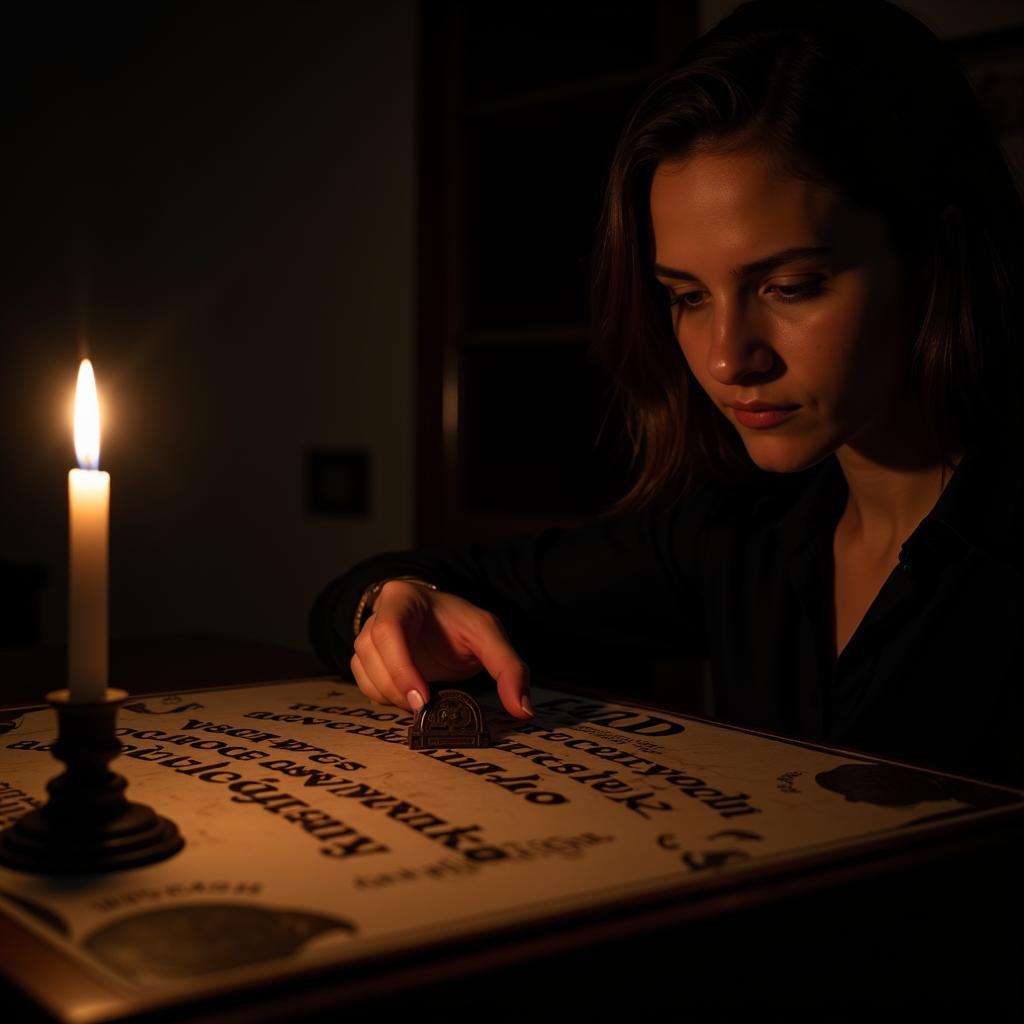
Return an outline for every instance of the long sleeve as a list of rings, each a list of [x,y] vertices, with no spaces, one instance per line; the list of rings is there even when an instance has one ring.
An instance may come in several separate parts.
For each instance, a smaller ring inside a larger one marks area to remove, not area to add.
[[[1024,620],[1024,561],[1021,554],[1024,472],[1001,451],[967,453],[936,505],[903,545],[900,560],[838,658],[833,651],[833,536],[849,492],[835,457],[798,474],[760,474],[744,484],[711,486],[636,512],[506,545],[453,547],[382,555],[354,567],[322,593],[313,612],[313,645],[327,663],[347,673],[352,651],[351,615],[368,584],[401,574],[421,577],[498,615],[521,657],[541,676],[632,689],[645,659],[705,655],[710,665],[716,717],[733,723],[969,775],[1020,784],[1021,624]]]
[[[704,650],[704,613],[692,572],[705,502],[691,498],[663,503],[638,512],[608,517],[575,529],[550,530],[535,538],[496,546],[466,545],[382,554],[358,564],[323,590],[311,613],[310,630],[314,649],[327,664],[347,674],[352,651],[352,618],[361,593],[373,582],[404,575],[422,578],[497,615],[520,654],[537,670],[563,674],[574,666],[599,664],[617,651],[635,658],[661,657]]]

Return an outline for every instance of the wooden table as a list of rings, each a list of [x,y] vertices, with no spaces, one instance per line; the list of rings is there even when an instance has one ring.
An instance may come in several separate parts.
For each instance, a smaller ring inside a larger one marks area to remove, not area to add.
[[[431,1020],[466,1015],[491,1020],[611,1020],[620,1014],[641,1019],[667,1012],[695,1021],[731,1020],[770,1006],[819,1020],[857,1020],[898,1007],[919,1017],[937,1009],[968,1008],[988,1019],[1014,1019],[1021,1011],[1022,916],[1021,854],[1024,850],[1024,825],[1019,817],[994,827],[952,828],[944,838],[891,852],[867,851],[839,865],[795,870],[764,882],[746,883],[702,899],[636,907],[564,921],[543,935],[528,931],[434,955],[398,957],[376,973],[323,979],[314,986],[285,981],[260,994],[258,1002],[240,1005],[237,996],[208,1000],[185,1018],[168,1011],[145,1019],[230,1021],[333,1020],[342,1004],[345,1019],[379,1019],[390,1012],[414,1012]],[[138,694],[303,676],[321,672],[311,655],[224,637],[184,636],[114,642],[111,683]],[[6,704],[38,702],[45,692],[63,685],[60,650],[0,655]],[[8,985],[1,994],[11,1021],[48,1019]]]

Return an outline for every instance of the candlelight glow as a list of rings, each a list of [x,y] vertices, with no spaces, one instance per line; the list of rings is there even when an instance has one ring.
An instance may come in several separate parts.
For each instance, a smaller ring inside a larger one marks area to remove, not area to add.
[[[74,424],[74,441],[77,460],[81,468],[95,470],[99,468],[100,435],[99,412],[94,373],[90,360],[84,359],[81,363],[78,376],[75,399]]]

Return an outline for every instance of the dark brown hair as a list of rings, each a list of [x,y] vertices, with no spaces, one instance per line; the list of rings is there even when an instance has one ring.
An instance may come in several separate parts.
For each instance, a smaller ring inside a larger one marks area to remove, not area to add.
[[[592,302],[595,353],[614,379],[635,453],[637,480],[618,507],[637,506],[702,477],[727,477],[752,468],[739,439],[691,375],[677,345],[663,288],[653,279],[649,194],[654,169],[663,159],[683,157],[697,146],[762,148],[790,173],[837,187],[851,201],[880,212],[901,255],[922,281],[918,302],[920,327],[913,348],[912,378],[938,452],[948,461],[958,447],[979,442],[1004,427],[995,415],[1000,382],[1018,387],[1024,287],[1024,203],[1006,160],[953,54],[918,20],[884,0],[755,0],[746,3],[693,45],[678,65],[649,88],[627,123],[611,167],[595,257]]]

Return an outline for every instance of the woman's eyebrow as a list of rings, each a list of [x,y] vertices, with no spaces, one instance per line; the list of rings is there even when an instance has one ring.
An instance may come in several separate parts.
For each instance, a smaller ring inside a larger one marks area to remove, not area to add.
[[[739,278],[769,271],[791,262],[805,258],[830,255],[833,251],[831,246],[791,247],[731,270],[732,276]],[[656,263],[653,269],[657,276],[678,280],[699,282],[699,278],[690,272],[683,270],[664,266]]]

